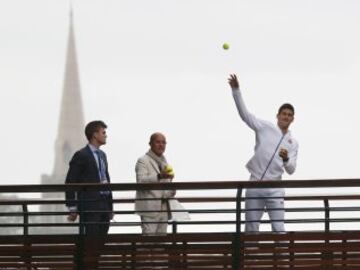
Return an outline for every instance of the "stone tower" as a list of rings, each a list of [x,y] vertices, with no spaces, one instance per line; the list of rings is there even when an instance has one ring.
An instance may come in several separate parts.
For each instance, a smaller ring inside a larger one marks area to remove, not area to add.
[[[55,161],[52,173],[51,175],[42,175],[41,180],[41,184],[63,184],[65,179],[71,157],[75,152],[86,144],[84,129],[84,116],[81,95],[78,68],[75,39],[73,23],[73,13],[70,9],[70,15],[68,39],[62,96],[57,136],[55,143]],[[65,216],[59,216],[53,215],[41,217],[41,222],[52,223],[61,223],[66,222]],[[45,205],[40,207],[40,211],[68,211],[63,205],[57,205]],[[73,231],[63,227],[49,228],[35,228],[33,232],[38,232],[39,229],[43,232],[68,232]],[[64,199],[64,193],[44,193],[42,198],[51,199]]]
[[[55,144],[55,159],[54,168],[51,176],[52,180],[46,182],[55,184],[64,183],[65,175],[68,168],[68,162],[76,150],[85,145],[84,126],[85,128],[83,110],[80,87],[75,40],[73,25],[73,16],[71,11],[70,14],[70,18],[69,31],[64,79],[63,90],[58,128],[58,132]]]

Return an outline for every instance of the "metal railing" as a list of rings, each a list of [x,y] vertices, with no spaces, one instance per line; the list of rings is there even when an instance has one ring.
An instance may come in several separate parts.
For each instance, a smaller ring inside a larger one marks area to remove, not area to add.
[[[331,225],[336,223],[353,224],[360,223],[360,216],[354,213],[360,213],[360,190],[353,189],[360,187],[360,179],[340,179],[336,180],[309,180],[275,181],[233,181],[199,182],[157,183],[135,184],[79,184],[57,185],[0,185],[0,194],[49,193],[56,193],[70,191],[82,192],[91,191],[112,190],[114,194],[113,202],[116,206],[114,213],[120,216],[131,216],[136,214],[134,210],[122,210],[123,205],[132,205],[135,201],[134,197],[123,198],[124,192],[133,192],[139,190],[169,190],[201,192],[198,196],[180,196],[176,198],[184,204],[187,212],[192,216],[202,215],[205,219],[181,221],[168,221],[172,228],[172,233],[176,234],[179,230],[179,226],[197,225],[192,227],[215,225],[231,227],[235,237],[233,243],[233,269],[239,269],[242,231],[245,223],[244,214],[250,210],[244,208],[244,189],[255,188],[272,188],[301,189],[303,193],[310,190],[315,194],[309,195],[293,195],[284,197],[286,203],[297,202],[302,202],[301,206],[279,208],[270,210],[283,210],[288,214],[292,213],[299,214],[294,218],[286,218],[282,221],[286,224],[298,224],[302,226],[306,224],[323,224],[322,231],[327,232],[331,231]],[[76,227],[80,235],[84,232],[85,223],[81,220],[77,223],[68,223],[64,217],[64,222],[55,223],[47,222],[30,222],[35,217],[58,216],[68,216],[68,211],[32,211],[28,209],[34,206],[51,205],[65,205],[65,199],[27,199],[18,197],[10,200],[4,199],[0,200],[0,207],[15,206],[22,211],[0,211],[0,236],[2,228],[21,228],[23,236],[30,235],[30,228],[65,227]],[[137,227],[141,226],[141,221],[129,221],[119,217],[121,221],[111,222],[111,227]],[[331,195],[330,191],[335,188],[351,188],[344,194]],[[233,196],[220,196],[216,194],[209,196],[209,193],[227,190],[233,192]],[[335,201],[351,202],[351,206],[330,206]],[[10,223],[6,222],[9,217],[19,217],[23,221]],[[321,203],[317,206],[306,206],[304,202]],[[320,213],[318,217],[307,217],[309,213]],[[214,215],[225,215],[227,219],[214,218]],[[338,214],[351,213],[351,216],[344,217]],[[329,194],[324,194],[324,188],[329,188]],[[270,220],[262,220],[259,222],[267,224]],[[80,204],[85,202],[80,200]]]
[[[321,188],[322,194],[284,196],[285,202],[322,202],[323,206],[312,206],[288,207],[267,210],[283,210],[287,213],[321,213],[322,217],[313,218],[302,215],[296,218],[285,218],[284,223],[289,224],[324,223],[324,231],[329,231],[333,223],[349,223],[360,222],[360,218],[355,215],[348,217],[337,217],[339,213],[360,212],[360,193],[353,189],[342,195],[323,195],[323,188],[360,187],[360,179],[342,179],[340,180],[310,180],[276,181],[262,181],[258,182],[252,181],[196,182],[160,183],[132,184],[129,183],[104,185],[100,184],[79,184],[57,185],[0,185],[0,194],[49,193],[72,191],[80,191],[111,190],[115,192],[120,192],[142,190],[165,190],[169,189],[199,191],[203,193],[199,196],[177,197],[179,201],[186,205],[193,205],[185,210],[191,215],[204,215],[205,219],[185,221],[168,221],[174,232],[178,231],[178,225],[234,225],[234,231],[238,234],[242,231],[242,227],[245,223],[244,214],[247,210],[244,206],[244,189],[251,188],[277,188],[296,189],[300,188],[306,191]],[[29,222],[34,217],[57,216],[67,216],[68,212],[64,207],[64,211],[29,211],[29,206],[54,205],[65,205],[65,199],[31,199],[19,198],[8,200],[0,200],[0,206],[16,206],[23,211],[0,211],[0,229],[5,227],[22,228],[23,234],[29,234],[29,227],[79,227],[79,232],[84,224],[66,222],[65,218],[63,223]],[[136,215],[134,209],[121,210],[123,204],[133,204],[136,199],[130,197],[126,198],[115,195],[113,202],[119,210],[113,211],[117,215]],[[112,222],[111,227],[132,227],[140,226],[141,222],[118,218],[121,222]],[[232,196],[204,196],[205,191],[230,190],[237,194]],[[336,201],[350,201],[354,202],[352,206],[337,206],[331,207],[330,203]],[[8,223],[6,217],[21,217],[23,222]],[[231,219],[213,219],[216,214],[224,214]],[[262,220],[261,223],[269,223],[269,220]],[[214,208],[213,203],[217,203]]]

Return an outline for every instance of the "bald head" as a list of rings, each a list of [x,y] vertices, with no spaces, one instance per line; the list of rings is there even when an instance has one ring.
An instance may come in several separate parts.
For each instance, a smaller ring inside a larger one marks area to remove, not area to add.
[[[155,140],[159,138],[162,139],[166,140],[165,136],[161,133],[159,132],[155,132],[157,133],[153,133],[150,137],[150,141],[149,144],[151,145]]]
[[[161,156],[164,152],[166,148],[166,140],[165,136],[161,133],[157,132],[155,133],[154,133],[150,136],[150,140],[149,144],[151,149],[156,155]]]

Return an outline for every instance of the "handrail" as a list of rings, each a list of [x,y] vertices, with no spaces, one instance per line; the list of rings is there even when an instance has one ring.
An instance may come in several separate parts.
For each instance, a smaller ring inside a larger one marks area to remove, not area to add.
[[[166,189],[187,190],[230,190],[237,192],[237,196],[210,196],[204,192],[199,192],[200,196],[193,195],[189,197],[176,197],[179,202],[196,205],[196,207],[186,207],[186,211],[193,215],[203,214],[202,218],[205,214],[205,219],[185,221],[171,221],[165,222],[172,226],[172,238],[168,238],[175,240],[178,233],[178,226],[193,225],[228,225],[232,226],[231,241],[232,269],[240,269],[243,251],[245,247],[242,243],[252,238],[242,233],[242,226],[247,222],[244,218],[244,213],[250,210],[244,208],[243,189],[254,188],[303,188],[317,191],[321,188],[360,187],[360,179],[320,179],[314,180],[268,181],[230,181],[198,182],[154,183],[139,184],[131,183],[99,184],[27,185],[0,185],[0,193],[49,193],[53,192],[62,193],[66,191],[85,191],[108,190],[124,192],[140,190],[162,190]],[[68,211],[51,211],[40,208],[41,211],[31,211],[29,206],[58,205],[65,205],[65,199],[29,199],[19,198],[17,199],[0,199],[0,232],[4,227],[15,228],[21,228],[24,239],[32,235],[31,231],[34,227],[47,228],[61,227],[66,228],[72,227],[77,229],[77,233],[72,233],[73,236],[77,235],[77,253],[76,257],[78,269],[82,269],[81,264],[82,253],[84,246],[84,229],[87,223],[80,217],[79,223],[67,223],[65,218],[57,219],[51,223],[46,219],[41,219],[41,222],[32,222],[32,218],[47,216],[66,216]],[[299,207],[275,208],[271,210],[283,210],[287,213],[307,213],[302,215],[278,220],[287,224],[317,224],[324,225],[322,232],[331,233],[335,223],[346,223],[355,222],[360,223],[360,218],[353,215],[348,217],[336,216],[337,213],[356,211],[360,214],[360,191],[358,195],[352,188],[347,194],[319,195],[297,195],[285,196],[284,199],[289,202],[304,202],[315,201],[319,204],[308,207],[299,203]],[[121,219],[121,222],[111,222],[112,227],[140,227],[141,221]],[[131,204],[140,199],[117,197],[119,193],[114,193],[113,204]],[[349,206],[331,206],[332,201],[343,201],[346,200],[357,201],[357,204]],[[133,215],[137,213],[133,210],[123,209],[119,210],[115,208],[114,213],[121,215]],[[7,212],[1,211],[6,206],[16,206],[20,211]],[[4,217],[15,217],[17,221],[10,223],[3,223]],[[216,214],[227,215],[225,219],[217,219]],[[261,220],[260,223],[270,224],[270,220]],[[310,212],[317,213],[315,217],[306,214]],[[30,257],[23,260],[28,263]],[[78,201],[79,205],[86,201]],[[204,204],[206,208],[202,208],[200,204]],[[98,211],[83,211],[87,212],[100,212]],[[142,236],[138,234],[140,240]],[[147,198],[143,200],[152,200]]]
[[[227,189],[250,188],[277,188],[281,187],[286,188],[301,188],[344,187],[360,187],[360,179],[317,179],[315,180],[287,180],[275,181],[271,180],[255,181],[218,181],[196,182],[185,182],[163,183],[123,183],[101,184],[71,184],[35,185],[0,185],[0,193],[7,193],[14,192],[18,193],[33,192],[31,193],[44,192],[77,191],[83,190],[85,187],[88,191],[99,190],[128,191],[140,189],[143,190],[163,190],[168,189],[187,190],[208,189],[206,190],[217,189]]]
[[[6,193],[53,192],[102,190],[123,191],[149,189],[205,190],[222,189],[233,189],[234,192],[238,191],[239,196],[223,197],[210,196],[198,197],[177,197],[176,199],[183,203],[202,203],[227,202],[235,204],[230,207],[219,207],[219,205],[212,209],[206,209],[190,207],[186,210],[192,214],[235,214],[234,220],[214,220],[183,222],[169,222],[169,224],[231,224],[235,225],[237,235],[241,230],[240,226],[247,222],[242,219],[242,215],[248,211],[241,205],[245,199],[242,195],[241,191],[245,188],[272,188],[276,187],[291,188],[309,188],[313,189],[327,187],[331,188],[346,187],[356,187],[360,186],[360,179],[326,179],[322,180],[259,181],[243,181],[187,182],[165,183],[153,183],[139,184],[135,183],[109,184],[89,184],[23,185],[0,185],[0,193]],[[360,194],[330,195],[322,195],[289,196],[283,197],[287,201],[316,201],[323,202],[323,206],[303,207],[290,207],[277,210],[283,210],[288,213],[293,212],[317,212],[324,213],[326,217],[311,217],[301,216],[300,219],[287,219],[283,221],[286,223],[315,223],[324,222],[325,228],[328,232],[331,223],[340,222],[358,222],[360,221],[357,217],[345,218],[330,217],[330,213],[341,212],[360,211],[360,206],[342,207],[336,206],[331,208],[328,201],[355,200],[360,200]],[[51,226],[76,227],[78,223],[42,223],[29,224],[29,218],[36,216],[48,216],[52,215],[63,216],[67,215],[68,211],[28,211],[29,205],[65,205],[64,199],[0,199],[0,206],[10,205],[22,207],[23,211],[15,211],[11,213],[0,211],[0,219],[9,216],[23,218],[23,224],[16,222],[4,224],[0,221],[0,227],[23,227],[25,232],[25,227]],[[115,196],[113,201],[116,205],[124,203],[129,204],[133,203],[138,199],[132,198],[117,198]],[[138,226],[141,222],[134,222],[114,222],[111,226]],[[122,215],[134,215],[136,211],[123,209],[125,210],[115,210],[114,213]],[[269,223],[269,221],[264,220],[260,223]],[[173,225],[173,231],[178,230]]]
[[[302,196],[299,195],[295,196],[288,196],[284,197],[284,201],[323,201],[324,199],[335,200],[339,201],[342,200],[360,200],[360,195],[321,195],[317,196],[311,195],[304,195]],[[19,199],[0,199],[0,205],[21,205],[25,203],[29,205],[36,205],[59,204],[64,204],[64,199],[37,199],[29,198],[25,199],[20,197]],[[236,199],[235,195],[234,197],[226,196],[228,197],[176,197],[177,200],[184,203],[221,202],[234,202]],[[122,199],[114,199],[113,202],[116,203],[132,203],[140,199],[130,198],[124,198]],[[241,201],[245,201],[245,197],[241,197]],[[151,200],[150,198],[145,200]]]

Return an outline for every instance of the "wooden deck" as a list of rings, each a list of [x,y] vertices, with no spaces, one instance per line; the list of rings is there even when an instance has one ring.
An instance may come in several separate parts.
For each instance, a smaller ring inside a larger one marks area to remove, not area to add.
[[[119,234],[112,234],[107,237],[106,242],[100,252],[98,269],[106,270],[121,269],[186,269],[190,270],[201,269],[277,269],[316,270],[323,269],[360,270],[360,231],[346,231],[344,232],[291,232],[282,234],[262,233],[254,235],[240,234],[240,239],[232,233],[202,233],[176,234],[158,237],[144,236],[136,234],[129,235]],[[0,236],[0,269],[11,269],[26,270],[30,269],[69,270],[78,269],[83,261],[90,261],[94,259],[89,257],[80,250],[82,238],[78,235],[31,235],[27,236]]]

